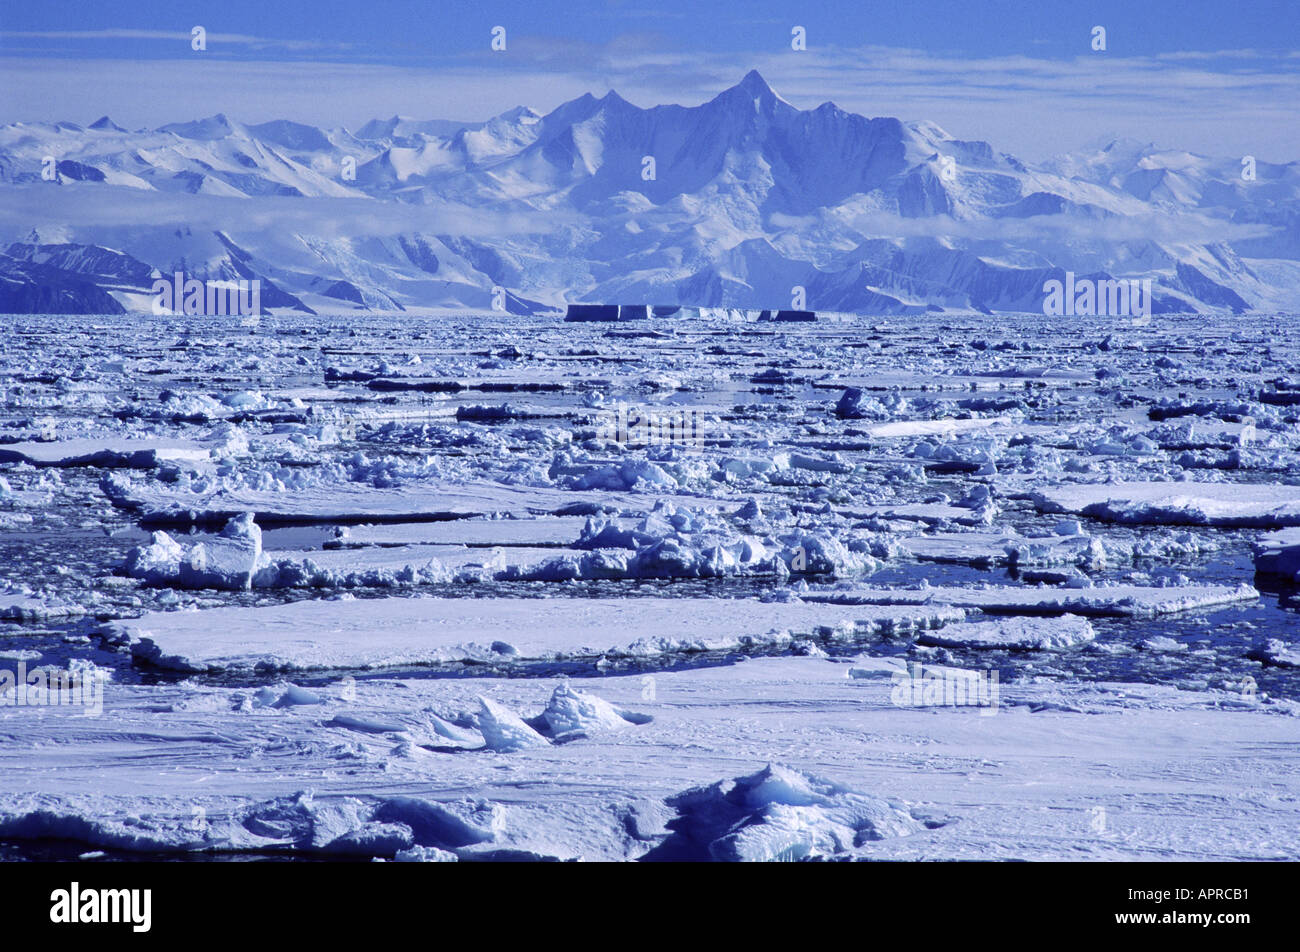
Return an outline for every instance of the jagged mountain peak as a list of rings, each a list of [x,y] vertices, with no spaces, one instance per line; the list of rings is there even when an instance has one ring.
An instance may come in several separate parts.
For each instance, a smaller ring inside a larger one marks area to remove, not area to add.
[[[226,137],[237,131],[237,126],[223,113],[218,112],[212,116],[187,122],[172,123],[159,127],[157,131],[171,133],[183,138],[204,141],[209,141]]]
[[[331,143],[327,135],[316,126],[280,119],[249,126],[247,130],[260,140],[297,151],[323,151],[331,148]]]
[[[752,95],[764,95],[777,96],[776,92],[760,73],[757,69],[750,69],[735,87],[739,88]]]
[[[800,111],[778,94],[757,70],[750,70],[737,84],[724,90],[711,100],[710,104],[723,104],[730,106],[743,103],[757,110],[771,110],[778,107],[783,107],[793,112]]]
[[[532,108],[524,105],[518,105],[495,116],[491,121],[496,120],[500,120],[508,122],[533,122],[542,118],[541,114]]]

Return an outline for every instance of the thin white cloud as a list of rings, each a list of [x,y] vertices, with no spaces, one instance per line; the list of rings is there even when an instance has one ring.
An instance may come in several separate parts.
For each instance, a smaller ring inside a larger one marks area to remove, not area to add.
[[[237,61],[197,57],[146,61],[0,58],[0,86],[8,92],[0,121],[67,119],[84,121],[105,113],[130,126],[152,125],[222,112],[250,123],[284,117],[331,127],[399,113],[423,118],[482,119],[522,104],[544,111],[588,91],[600,95],[612,88],[637,105],[704,102],[755,67],[792,103],[808,109],[828,100],[865,115],[933,120],[959,139],[985,139],[997,148],[1033,161],[1106,135],[1122,135],[1214,155],[1250,154],[1282,163],[1300,158],[1300,125],[1295,122],[1294,103],[1300,101],[1300,77],[1288,57],[1242,50],[1222,52],[1207,60],[1194,56],[1121,57],[1103,53],[1060,61],[1023,55],[971,59],[937,55],[925,51],[875,46],[701,56],[669,47],[650,34],[629,34],[606,46],[580,45],[531,36],[512,37],[509,54],[476,51],[424,68],[370,63]]]
[[[151,40],[189,44],[192,38],[190,30],[176,31],[112,28],[113,29],[70,31],[0,31],[0,42],[16,40]],[[206,31],[206,42],[212,46],[227,45],[237,45],[262,50],[277,49],[290,50],[349,49],[350,44],[297,39],[279,39],[242,34]]]
[[[1157,54],[1155,58],[1161,60],[1205,60],[1228,59],[1270,59],[1276,54],[1269,54],[1253,49],[1230,49],[1228,50],[1206,51],[1173,51]]]
[[[959,220],[946,216],[909,218],[881,210],[845,211],[836,209],[809,216],[772,215],[769,220],[775,228],[803,232],[827,224],[825,218],[852,228],[865,237],[912,238],[931,238],[975,241],[1060,242],[1064,240],[1079,242],[1104,242],[1153,241],[1172,244],[1208,244],[1271,236],[1279,232],[1280,228],[1259,224],[1233,224],[1196,214],[1184,213],[1148,213],[1105,219],[1066,214],[1012,219],[983,219]]]
[[[564,214],[470,208],[446,200],[417,206],[360,197],[347,199],[267,196],[257,199],[123,189],[88,183],[69,184],[54,188],[43,183],[6,186],[0,194],[0,234],[15,237],[29,230],[34,222],[41,222],[43,228],[74,227],[78,228],[156,226],[159,222],[182,221],[195,230],[217,230],[233,232],[308,233],[318,237],[379,236],[414,232],[453,233],[472,237],[546,233],[566,225]]]
[[[57,31],[0,31],[0,39],[113,39],[142,39],[189,40],[190,32],[131,29],[106,29],[104,30]]]

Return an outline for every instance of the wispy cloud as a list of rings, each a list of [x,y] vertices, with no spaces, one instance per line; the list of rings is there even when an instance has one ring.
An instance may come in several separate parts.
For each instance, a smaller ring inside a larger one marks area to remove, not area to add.
[[[74,41],[154,41],[188,45],[193,37],[190,31],[176,31],[118,28],[96,30],[28,31],[0,31],[0,42],[47,40]],[[234,33],[206,32],[206,41],[213,46],[234,45],[257,50],[294,50],[349,49],[351,44],[302,39],[280,39]]]
[[[807,51],[720,52],[707,57],[675,47],[653,30],[626,34],[608,43],[579,43],[542,36],[512,35],[508,56],[486,50],[446,54],[427,67],[305,59],[237,61],[193,56],[163,60],[47,59],[36,70],[24,56],[0,57],[0,84],[8,92],[0,119],[89,119],[106,112],[131,125],[152,125],[220,112],[248,121],[288,118],[332,126],[398,113],[430,118],[482,119],[521,104],[545,111],[579,94],[614,89],[638,105],[702,102],[757,67],[786,99],[806,109],[830,99],[845,109],[869,115],[933,120],[959,138],[981,139],[1033,161],[1105,135],[1122,135],[1214,155],[1251,154],[1277,162],[1300,159],[1300,134],[1294,104],[1300,101],[1300,75],[1289,56],[1244,49],[1137,57],[1099,54],[1056,60],[1028,55],[961,57],[899,47],[823,46]],[[274,41],[244,36],[247,43]]]
[[[1155,241],[1175,245],[1227,242],[1276,235],[1281,229],[1263,224],[1231,224],[1199,214],[1150,212],[1114,218],[1093,218],[1072,214],[1035,216],[1026,218],[957,220],[949,216],[909,218],[877,209],[852,211],[835,209],[813,216],[772,215],[770,221],[774,227],[799,233],[824,225],[828,218],[854,229],[865,237],[918,238],[1031,243],[1042,241],[1057,246],[1063,241],[1108,243],[1134,241]]]
[[[444,201],[415,206],[360,197],[347,199],[266,196],[256,199],[122,189],[82,183],[52,188],[44,184],[6,186],[0,204],[0,233],[21,234],[39,220],[43,227],[122,228],[157,225],[161,221],[184,221],[193,230],[267,233],[288,236],[300,231],[320,238],[395,235],[416,231],[474,236],[522,235],[549,232],[568,223],[558,212],[496,211]]]

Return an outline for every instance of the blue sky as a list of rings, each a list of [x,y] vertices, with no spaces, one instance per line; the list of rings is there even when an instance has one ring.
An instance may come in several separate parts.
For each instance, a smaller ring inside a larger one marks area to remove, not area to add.
[[[19,3],[5,0],[0,25],[0,121],[67,119],[84,122],[106,113],[132,128],[223,112],[249,122],[280,118],[354,127],[371,117],[391,114],[478,120],[522,103],[544,111],[575,95],[614,89],[640,105],[702,102],[757,67],[784,97],[806,109],[828,99],[862,114],[933,120],[959,137],[989,139],[997,147],[1034,159],[1114,133],[1215,154],[1253,153],[1274,160],[1300,159],[1300,4],[1296,0],[1029,2],[1014,0],[869,0],[815,4],[757,0],[721,5],[689,0],[601,2],[370,2],[231,0],[219,3],[137,2],[122,4]],[[208,50],[192,52],[189,30],[197,24],[208,30]],[[795,24],[807,28],[807,51],[790,50],[790,30]],[[1107,30],[1105,53],[1090,50],[1091,29],[1099,24]],[[490,30],[507,27],[507,51],[490,51]]]

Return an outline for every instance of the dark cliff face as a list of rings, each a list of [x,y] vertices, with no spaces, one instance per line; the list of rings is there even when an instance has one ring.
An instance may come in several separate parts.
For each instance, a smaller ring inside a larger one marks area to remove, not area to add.
[[[21,261],[5,256],[0,256],[0,313],[95,314],[118,314],[126,312],[123,306],[111,295],[87,277],[49,265]]]

